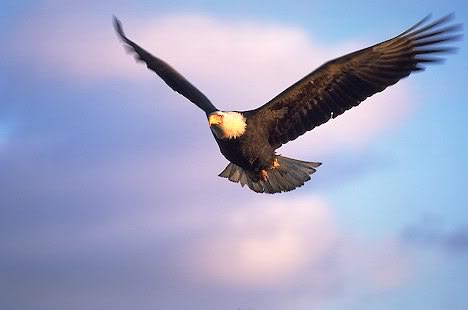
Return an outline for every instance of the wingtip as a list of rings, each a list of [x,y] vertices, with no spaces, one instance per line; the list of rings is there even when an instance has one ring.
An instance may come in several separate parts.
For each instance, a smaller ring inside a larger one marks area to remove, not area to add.
[[[417,28],[421,26],[427,22],[427,21],[431,19],[432,15],[432,13],[430,13],[425,16],[425,17],[420,20],[415,24],[409,28],[399,35],[399,36],[403,36],[408,34]]]
[[[444,17],[448,20],[454,20],[456,16],[455,13],[456,12],[451,12]]]
[[[440,24],[444,24],[450,21],[456,20],[455,19],[455,13],[453,12],[450,13],[440,18],[438,21]]]
[[[125,39],[126,38],[124,33],[123,30],[122,25],[119,19],[114,15],[113,16],[113,24],[116,31],[121,37]]]
[[[433,14],[434,13],[430,12],[419,22],[424,23],[432,18]]]
[[[114,15],[112,15],[113,23],[114,27],[115,27],[117,28],[120,24],[120,20]]]

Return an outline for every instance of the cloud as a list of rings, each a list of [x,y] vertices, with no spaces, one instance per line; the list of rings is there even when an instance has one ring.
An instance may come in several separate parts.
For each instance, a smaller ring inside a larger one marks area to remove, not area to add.
[[[290,199],[265,196],[249,199],[245,197],[214,201],[216,194],[204,199],[196,196],[164,206],[173,195],[164,196],[164,191],[159,191],[155,204],[147,208],[126,201],[112,205],[114,216],[100,217],[97,222],[85,217],[73,217],[73,222],[65,226],[59,225],[57,217],[44,228],[31,227],[3,243],[2,273],[8,281],[12,300],[21,292],[35,292],[40,295],[40,300],[32,293],[22,302],[44,305],[59,304],[92,309],[136,305],[140,308],[160,308],[164,306],[175,308],[218,309],[222,307],[266,307],[270,309],[308,309],[322,306],[339,298],[380,294],[403,287],[418,271],[398,243],[391,240],[362,241],[351,232],[340,229],[331,205],[323,198],[316,196],[302,196]],[[80,213],[90,214],[92,208],[97,208],[96,201],[87,196],[91,208],[81,204]],[[147,189],[145,199],[151,202],[152,194]],[[70,221],[68,212],[66,217],[60,216],[60,221]],[[122,212],[123,204],[128,212]],[[16,270],[9,268],[14,263]]]
[[[212,232],[201,238],[200,242],[195,243],[192,250],[193,263],[192,268],[197,277],[217,285],[232,287],[274,287],[281,283],[289,282],[293,276],[297,277],[308,264],[317,264],[332,247],[337,238],[335,226],[327,204],[320,200],[300,198],[296,199],[255,200],[249,202],[241,208],[232,208],[222,218],[218,218]]]
[[[331,202],[319,194],[311,195],[306,187],[282,196],[260,196],[216,176],[226,165],[210,135],[205,119],[168,88],[152,74],[125,54],[111,27],[111,21],[83,15],[61,17],[53,9],[49,15],[33,15],[14,33],[8,57],[17,68],[28,68],[28,92],[21,93],[14,102],[17,121],[3,148],[0,179],[3,215],[0,219],[3,234],[1,273],[10,293],[2,302],[11,305],[64,308],[213,309],[245,307],[275,309],[308,309],[347,294],[355,296],[401,288],[413,275],[413,266],[397,240],[364,241],[340,226]],[[356,41],[328,48],[309,37],[302,28],[244,20],[239,22],[198,15],[171,15],[152,20],[121,17],[129,36],[167,60],[191,79],[223,108],[238,107],[248,109],[266,101],[327,59],[362,46]],[[290,156],[337,155],[344,149],[358,152],[382,133],[400,122],[411,109],[409,87],[397,87],[317,130],[286,150]],[[190,134],[179,124],[190,125]]]
[[[178,69],[205,92],[220,109],[239,110],[256,108],[326,61],[367,45],[361,42],[346,42],[342,45],[328,46],[313,39],[302,28],[270,23],[261,23],[250,20],[224,20],[202,15],[187,14],[162,16],[155,19],[138,19],[121,16],[128,36]],[[52,15],[46,21],[42,16],[32,18],[20,27],[13,40],[10,56],[18,63],[48,75],[64,76],[82,83],[120,79],[151,85],[158,85],[163,93],[170,94],[169,100],[181,100],[142,65],[136,65],[130,56],[124,54],[121,44],[113,31],[110,19],[105,21],[88,18],[86,23],[79,22],[83,17],[66,18]],[[369,99],[358,107],[333,120],[285,147],[280,151],[294,156],[319,157],[342,150],[360,151],[384,133],[393,129],[410,115],[415,106],[409,83],[405,81]],[[186,105],[170,105],[178,111],[188,110]],[[37,31],[44,35],[36,36]],[[32,53],[34,58],[28,57]]]
[[[452,254],[464,254],[468,253],[468,226],[464,225],[452,227],[445,225],[443,221],[438,218],[431,215],[426,215],[416,222],[408,225],[402,230],[401,237],[403,242],[409,245],[415,245],[433,248]]]

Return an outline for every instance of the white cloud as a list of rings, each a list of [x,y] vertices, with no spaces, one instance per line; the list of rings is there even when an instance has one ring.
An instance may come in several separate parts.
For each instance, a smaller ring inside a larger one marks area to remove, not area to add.
[[[302,28],[249,21],[222,20],[198,15],[173,15],[151,20],[138,20],[122,17],[123,23],[128,36],[178,69],[204,91],[220,109],[231,110],[252,109],[264,103],[325,61],[361,47],[366,44],[348,42],[340,46],[325,47],[310,38]],[[64,75],[82,82],[116,78],[132,80],[153,80],[162,89],[169,89],[142,65],[136,65],[131,57],[125,54],[121,44],[112,29],[111,21],[97,21],[90,19],[84,24],[75,19],[52,18],[48,20],[33,18],[21,28],[12,49],[15,59],[46,74]],[[300,156],[319,161],[321,155],[343,149],[361,149],[389,128],[393,128],[412,110],[412,97],[407,81],[368,100],[363,104],[322,126],[304,138],[299,138],[300,143],[292,143],[280,151],[292,157]],[[182,105],[174,105],[179,109],[187,109]],[[44,35],[36,36],[37,31]]]
[[[201,281],[223,286],[254,287],[266,287],[275,286],[279,283],[285,283],[304,269],[307,264],[313,264],[322,258],[329,248],[333,246],[336,239],[336,229],[330,210],[325,202],[319,199],[308,199],[304,197],[297,199],[254,200],[239,208],[234,207],[227,210],[226,214],[217,220],[215,233],[204,236],[199,242],[193,244],[191,252],[192,262],[189,272],[193,273]]]
[[[328,59],[361,47],[363,44],[353,43],[326,48],[310,39],[302,29],[283,25],[263,24],[250,21],[226,21],[204,16],[184,15],[162,17],[157,20],[127,20],[121,15],[128,36],[173,65],[197,84],[223,108],[253,108],[266,101]],[[336,240],[336,228],[326,202],[320,199],[277,200],[263,197],[248,203],[248,208],[231,208],[212,223],[220,232],[208,235],[194,245],[198,249],[191,252],[196,268],[187,272],[201,271],[211,282],[222,282],[234,285],[262,285],[281,280],[286,280],[323,256]],[[36,16],[20,29],[12,50],[17,53],[15,59],[37,70],[79,81],[96,81],[117,78],[137,81],[157,78],[142,65],[138,65],[125,53],[112,28],[110,19],[104,22],[90,19],[84,24],[77,19],[51,18],[47,20]],[[408,87],[404,85],[392,88],[354,109],[280,150],[288,156],[320,161],[319,155],[344,149],[362,148],[385,130],[401,120],[411,107]],[[148,153],[137,161],[133,158],[115,170],[113,165],[94,172],[94,177],[114,190],[129,188],[141,194],[143,200],[157,205],[160,197],[149,192],[166,193],[186,188],[209,187],[211,181],[228,182],[215,177],[224,167],[211,168],[213,158],[205,149],[195,153],[191,149],[191,158],[199,158],[186,163],[184,157],[175,155],[163,161]],[[181,218],[184,228],[195,215]],[[238,185],[228,183],[234,194],[241,190]],[[164,176],[165,189],[158,187],[160,175]],[[221,269],[221,265],[230,265],[231,269]],[[216,151],[215,145],[208,151]],[[182,104],[176,108],[186,109]],[[200,203],[200,197],[194,204]]]
[[[27,278],[16,287],[35,286],[30,279],[31,261],[47,273],[40,285],[49,288],[50,300],[57,300],[56,286],[65,287],[73,270],[85,275],[86,283],[80,286],[99,293],[100,298],[118,303],[128,302],[128,291],[107,293],[106,288],[122,282],[138,291],[148,292],[147,303],[168,308],[164,300],[177,300],[186,289],[212,297],[214,287],[229,287],[221,290],[220,299],[235,295],[235,288],[253,295],[258,294],[255,300],[282,301],[268,309],[312,309],[311,305],[332,299],[329,295],[352,291],[352,300],[372,293],[398,288],[410,282],[413,273],[421,272],[402,250],[399,243],[391,240],[359,241],[353,232],[340,227],[333,213],[333,206],[321,197],[305,196],[299,191],[281,196],[256,195],[215,176],[225,165],[214,168],[214,157],[221,160],[215,146],[197,151],[184,149],[184,141],[178,140],[159,153],[155,149],[135,150],[138,155],[110,160],[96,166],[76,166],[59,169],[55,162],[49,167],[43,164],[42,156],[33,156],[29,164],[35,167],[32,179],[29,169],[14,171],[21,187],[35,203],[60,207],[38,209],[43,216],[33,220],[36,224],[8,241],[6,253],[19,253],[20,262],[25,262]],[[245,22],[224,21],[207,17],[186,15],[164,17],[155,21],[123,20],[129,36],[185,73],[223,107],[254,107],[272,97],[325,60],[362,45],[354,43],[347,44],[348,48],[324,48],[309,38],[301,28]],[[50,19],[35,17],[29,19],[12,41],[9,57],[43,74],[65,77],[73,81],[93,83],[117,78],[136,81],[157,79],[141,65],[137,65],[125,54],[112,29],[110,21],[82,20],[76,17],[58,18],[50,15]],[[286,148],[286,154],[293,157],[318,155],[363,147],[400,121],[411,109],[410,91],[405,82],[322,127]],[[191,308],[209,308],[213,300],[189,296],[186,301]],[[68,282],[70,298],[66,301],[88,301],[90,297]],[[50,281],[51,270],[68,280]],[[130,280],[116,281],[114,275],[131,274]],[[286,290],[277,296],[271,291],[280,286]],[[154,297],[161,287],[163,302]],[[100,195],[93,197],[89,191],[98,191]],[[0,127],[0,151],[3,131]],[[136,92],[133,84],[128,92]]]
[[[311,294],[321,301],[327,300],[327,291],[340,284],[350,288],[355,279],[362,279],[357,291],[380,292],[399,288],[409,282],[418,271],[413,264],[411,255],[405,254],[399,242],[391,238],[381,239],[377,241],[361,240],[355,235],[339,227],[332,206],[320,196],[300,196],[286,199],[265,195],[253,200],[226,199],[227,195],[211,195],[206,199],[194,199],[182,208],[177,207],[167,214],[161,209],[147,210],[143,213],[129,215],[114,222],[91,229],[87,228],[85,235],[91,239],[83,244],[94,244],[98,249],[100,244],[116,239],[145,244],[163,237],[174,245],[173,252],[167,254],[172,257],[173,275],[181,279],[189,279],[192,284],[198,287],[222,287],[242,290],[284,288],[292,289],[310,285],[305,294]],[[188,237],[180,238],[181,234]]]

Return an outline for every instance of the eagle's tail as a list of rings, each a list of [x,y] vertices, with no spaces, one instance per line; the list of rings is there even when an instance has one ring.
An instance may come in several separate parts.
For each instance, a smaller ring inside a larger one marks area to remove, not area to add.
[[[241,184],[241,186],[247,185],[252,190],[259,193],[267,193],[271,194],[290,191],[301,186],[310,179],[310,175],[314,173],[317,167],[322,164],[318,162],[309,162],[297,160],[281,156],[276,156],[277,166],[266,171],[266,177],[260,178],[249,171],[247,171],[236,165],[231,163],[218,175],[221,177],[228,178],[230,181]]]

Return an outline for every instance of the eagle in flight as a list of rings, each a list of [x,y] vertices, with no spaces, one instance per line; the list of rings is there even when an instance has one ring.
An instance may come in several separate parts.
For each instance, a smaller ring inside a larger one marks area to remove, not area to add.
[[[206,114],[210,128],[221,152],[230,163],[219,175],[259,193],[277,193],[291,191],[307,182],[321,163],[297,160],[275,154],[275,150],[284,144],[295,139],[306,132],[342,114],[374,94],[383,90],[414,72],[424,70],[426,64],[439,62],[445,59],[439,56],[456,49],[446,44],[461,38],[461,24],[450,23],[454,15],[449,15],[429,23],[429,16],[394,38],[335,59],[324,64],[257,109],[246,111],[219,111],[205,95],[168,64],[150,53],[128,38],[124,33],[120,21],[114,17],[114,26],[119,36],[136,54],[136,59],[145,62],[148,68],[154,71],[166,84],[202,109]]]

